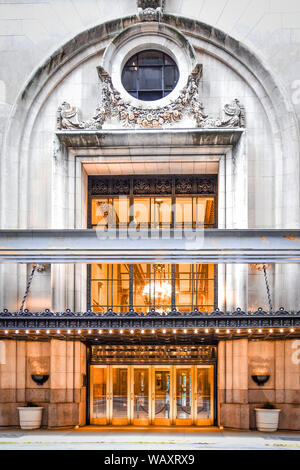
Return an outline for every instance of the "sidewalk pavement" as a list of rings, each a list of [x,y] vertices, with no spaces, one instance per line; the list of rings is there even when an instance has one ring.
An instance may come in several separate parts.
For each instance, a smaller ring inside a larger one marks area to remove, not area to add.
[[[42,429],[34,431],[24,431],[19,429],[5,428],[0,428],[0,450],[107,450],[218,450],[300,450],[300,432],[280,432],[268,434],[254,431],[250,432],[246,431],[225,430],[217,428],[172,428],[128,427],[113,427],[109,426],[103,427],[86,426],[78,429],[74,428],[54,430]]]

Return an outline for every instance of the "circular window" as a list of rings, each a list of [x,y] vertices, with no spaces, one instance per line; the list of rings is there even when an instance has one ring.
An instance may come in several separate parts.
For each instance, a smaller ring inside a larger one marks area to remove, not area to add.
[[[178,68],[173,59],[165,53],[154,50],[148,50],[136,54],[129,59],[125,65],[122,74],[122,84],[129,94],[140,100],[147,101],[153,101],[158,100],[168,95],[175,87],[178,81],[179,75]]]

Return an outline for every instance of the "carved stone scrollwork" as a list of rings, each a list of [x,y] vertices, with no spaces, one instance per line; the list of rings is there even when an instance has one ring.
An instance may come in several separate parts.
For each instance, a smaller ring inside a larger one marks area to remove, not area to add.
[[[135,106],[125,101],[114,87],[110,76],[102,67],[98,67],[98,73],[102,83],[102,92],[101,101],[94,116],[89,120],[85,122],[80,121],[78,117],[78,109],[65,102],[58,108],[58,129],[81,129],[96,130],[101,129],[104,123],[107,118],[116,117],[121,123],[122,127],[133,128],[138,127],[147,129],[151,129],[163,127],[171,125],[179,121],[186,116],[192,116],[195,120],[199,128],[236,128],[245,127],[245,110],[238,99],[234,99],[232,103],[224,106],[222,118],[214,118],[209,116],[205,113],[204,106],[199,97],[199,84],[202,74],[202,65],[198,64],[189,76],[186,86],[182,89],[177,99],[173,100],[167,105],[163,107],[147,108]]]
[[[165,5],[165,0],[137,0],[138,14],[139,20],[142,21],[159,21],[162,19],[164,7]]]
[[[80,120],[78,114],[78,108],[70,105],[70,104],[65,101],[59,106],[57,113],[57,128],[61,130],[62,129],[81,129],[85,127],[85,124],[81,121]]]

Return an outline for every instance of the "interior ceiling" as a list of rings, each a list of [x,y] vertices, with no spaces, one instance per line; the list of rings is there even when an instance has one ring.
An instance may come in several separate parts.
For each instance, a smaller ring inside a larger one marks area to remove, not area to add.
[[[84,163],[83,166],[88,175],[102,175],[141,174],[218,174],[219,165],[219,161],[193,161],[185,160],[183,161],[173,161],[161,162],[157,161],[153,162],[123,162],[117,161],[101,163]]]

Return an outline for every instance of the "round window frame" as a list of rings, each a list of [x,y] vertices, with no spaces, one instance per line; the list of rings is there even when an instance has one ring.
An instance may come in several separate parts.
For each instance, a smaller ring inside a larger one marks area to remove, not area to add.
[[[143,23],[129,27],[117,36],[114,39],[107,47],[102,58],[102,66],[106,72],[110,75],[113,86],[118,92],[124,101],[133,107],[147,109],[160,108],[168,105],[177,99],[181,91],[186,85],[189,77],[196,63],[196,58],[193,48],[183,34],[176,29],[164,24],[150,23]],[[146,101],[140,100],[130,95],[124,87],[122,83],[122,72],[125,65],[130,58],[136,54],[146,50],[155,50],[163,52],[172,58],[177,66],[179,74],[178,82],[175,87],[166,97],[153,101]]]
[[[170,66],[175,66],[177,70],[178,77],[175,86],[170,90],[166,90],[165,85],[165,80],[163,75],[163,86],[160,91],[163,93],[168,93],[164,97],[153,100],[144,100],[136,97],[140,101],[144,102],[148,102],[150,101],[155,102],[160,100],[168,96],[176,87],[179,80],[180,72],[177,64],[175,60],[170,55],[163,51],[155,49],[156,50],[146,48],[141,51],[131,56],[126,63],[125,63],[121,72],[121,81],[122,85],[129,95],[135,98],[129,90],[124,86],[123,81],[123,74],[126,66],[130,60],[134,57],[147,51],[155,53],[155,52],[159,53],[164,54],[164,56],[173,61],[173,64],[164,65],[166,63],[160,64],[153,64],[154,67],[159,67],[160,65],[164,68]],[[137,76],[135,92],[134,90],[132,93],[139,93],[141,90],[137,87],[138,77]],[[141,91],[156,91],[151,89],[147,90]],[[146,68],[148,66],[140,66]]]

